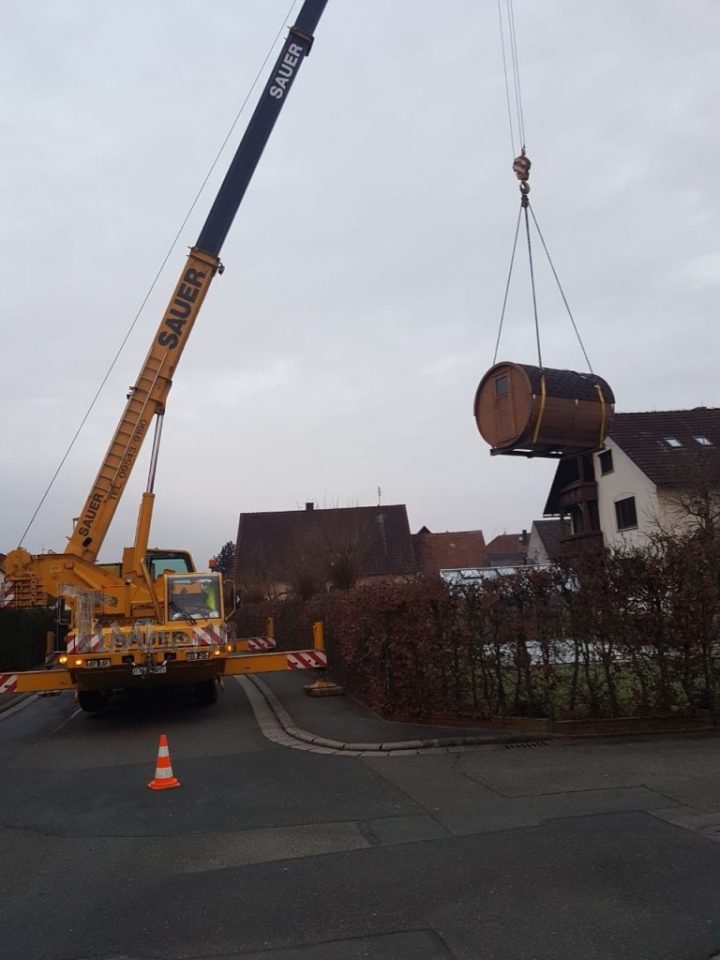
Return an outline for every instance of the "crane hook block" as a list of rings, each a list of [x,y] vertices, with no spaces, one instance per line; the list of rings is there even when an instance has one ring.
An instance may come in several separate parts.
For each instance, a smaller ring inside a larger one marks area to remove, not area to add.
[[[530,171],[532,164],[530,160],[526,155],[523,148],[520,155],[515,158],[512,165],[513,170],[517,178],[520,182],[520,189],[524,194],[528,193],[530,188],[528,183]]]

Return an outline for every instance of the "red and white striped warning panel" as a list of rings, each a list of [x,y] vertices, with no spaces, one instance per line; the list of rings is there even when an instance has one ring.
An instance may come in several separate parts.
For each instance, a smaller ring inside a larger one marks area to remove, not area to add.
[[[84,635],[79,638],[74,634],[68,634],[66,638],[66,649],[68,653],[92,653],[99,652],[102,648],[102,637],[95,635]]]
[[[17,682],[18,678],[17,675],[11,674],[0,674],[0,694],[8,693],[9,694],[17,692]]]
[[[224,643],[220,631],[212,627],[196,627],[193,628],[193,644],[201,646],[218,645]]]
[[[297,652],[287,655],[287,669],[292,670],[304,669],[323,668],[327,666],[327,657],[325,652],[319,651],[304,651],[302,652]]]
[[[268,650],[275,649],[276,645],[276,641],[272,638],[268,637],[254,637],[252,638],[245,638],[248,645],[248,649],[253,650]]]
[[[10,606],[13,602],[15,597],[15,593],[14,582],[11,580],[3,580],[0,584],[0,607]]]

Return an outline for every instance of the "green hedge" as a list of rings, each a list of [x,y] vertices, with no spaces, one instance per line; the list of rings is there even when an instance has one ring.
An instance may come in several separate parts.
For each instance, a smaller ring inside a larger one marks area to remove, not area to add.
[[[47,646],[47,633],[55,631],[55,616],[54,611],[43,608],[22,609],[2,608],[0,612],[0,671],[11,672],[33,668],[43,663]]]

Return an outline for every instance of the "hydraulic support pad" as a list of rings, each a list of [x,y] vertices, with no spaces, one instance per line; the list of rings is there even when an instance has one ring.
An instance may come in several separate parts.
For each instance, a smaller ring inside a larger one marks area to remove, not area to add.
[[[327,666],[327,658],[325,652],[312,649],[281,652],[273,652],[257,654],[240,654],[230,655],[225,658],[223,672],[227,675],[277,672],[289,670],[315,669]]]

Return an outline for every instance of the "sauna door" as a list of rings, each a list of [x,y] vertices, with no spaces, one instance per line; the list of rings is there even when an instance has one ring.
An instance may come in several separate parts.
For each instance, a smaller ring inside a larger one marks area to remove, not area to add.
[[[497,446],[513,441],[517,435],[517,429],[513,398],[511,371],[507,370],[494,377],[494,400]]]

